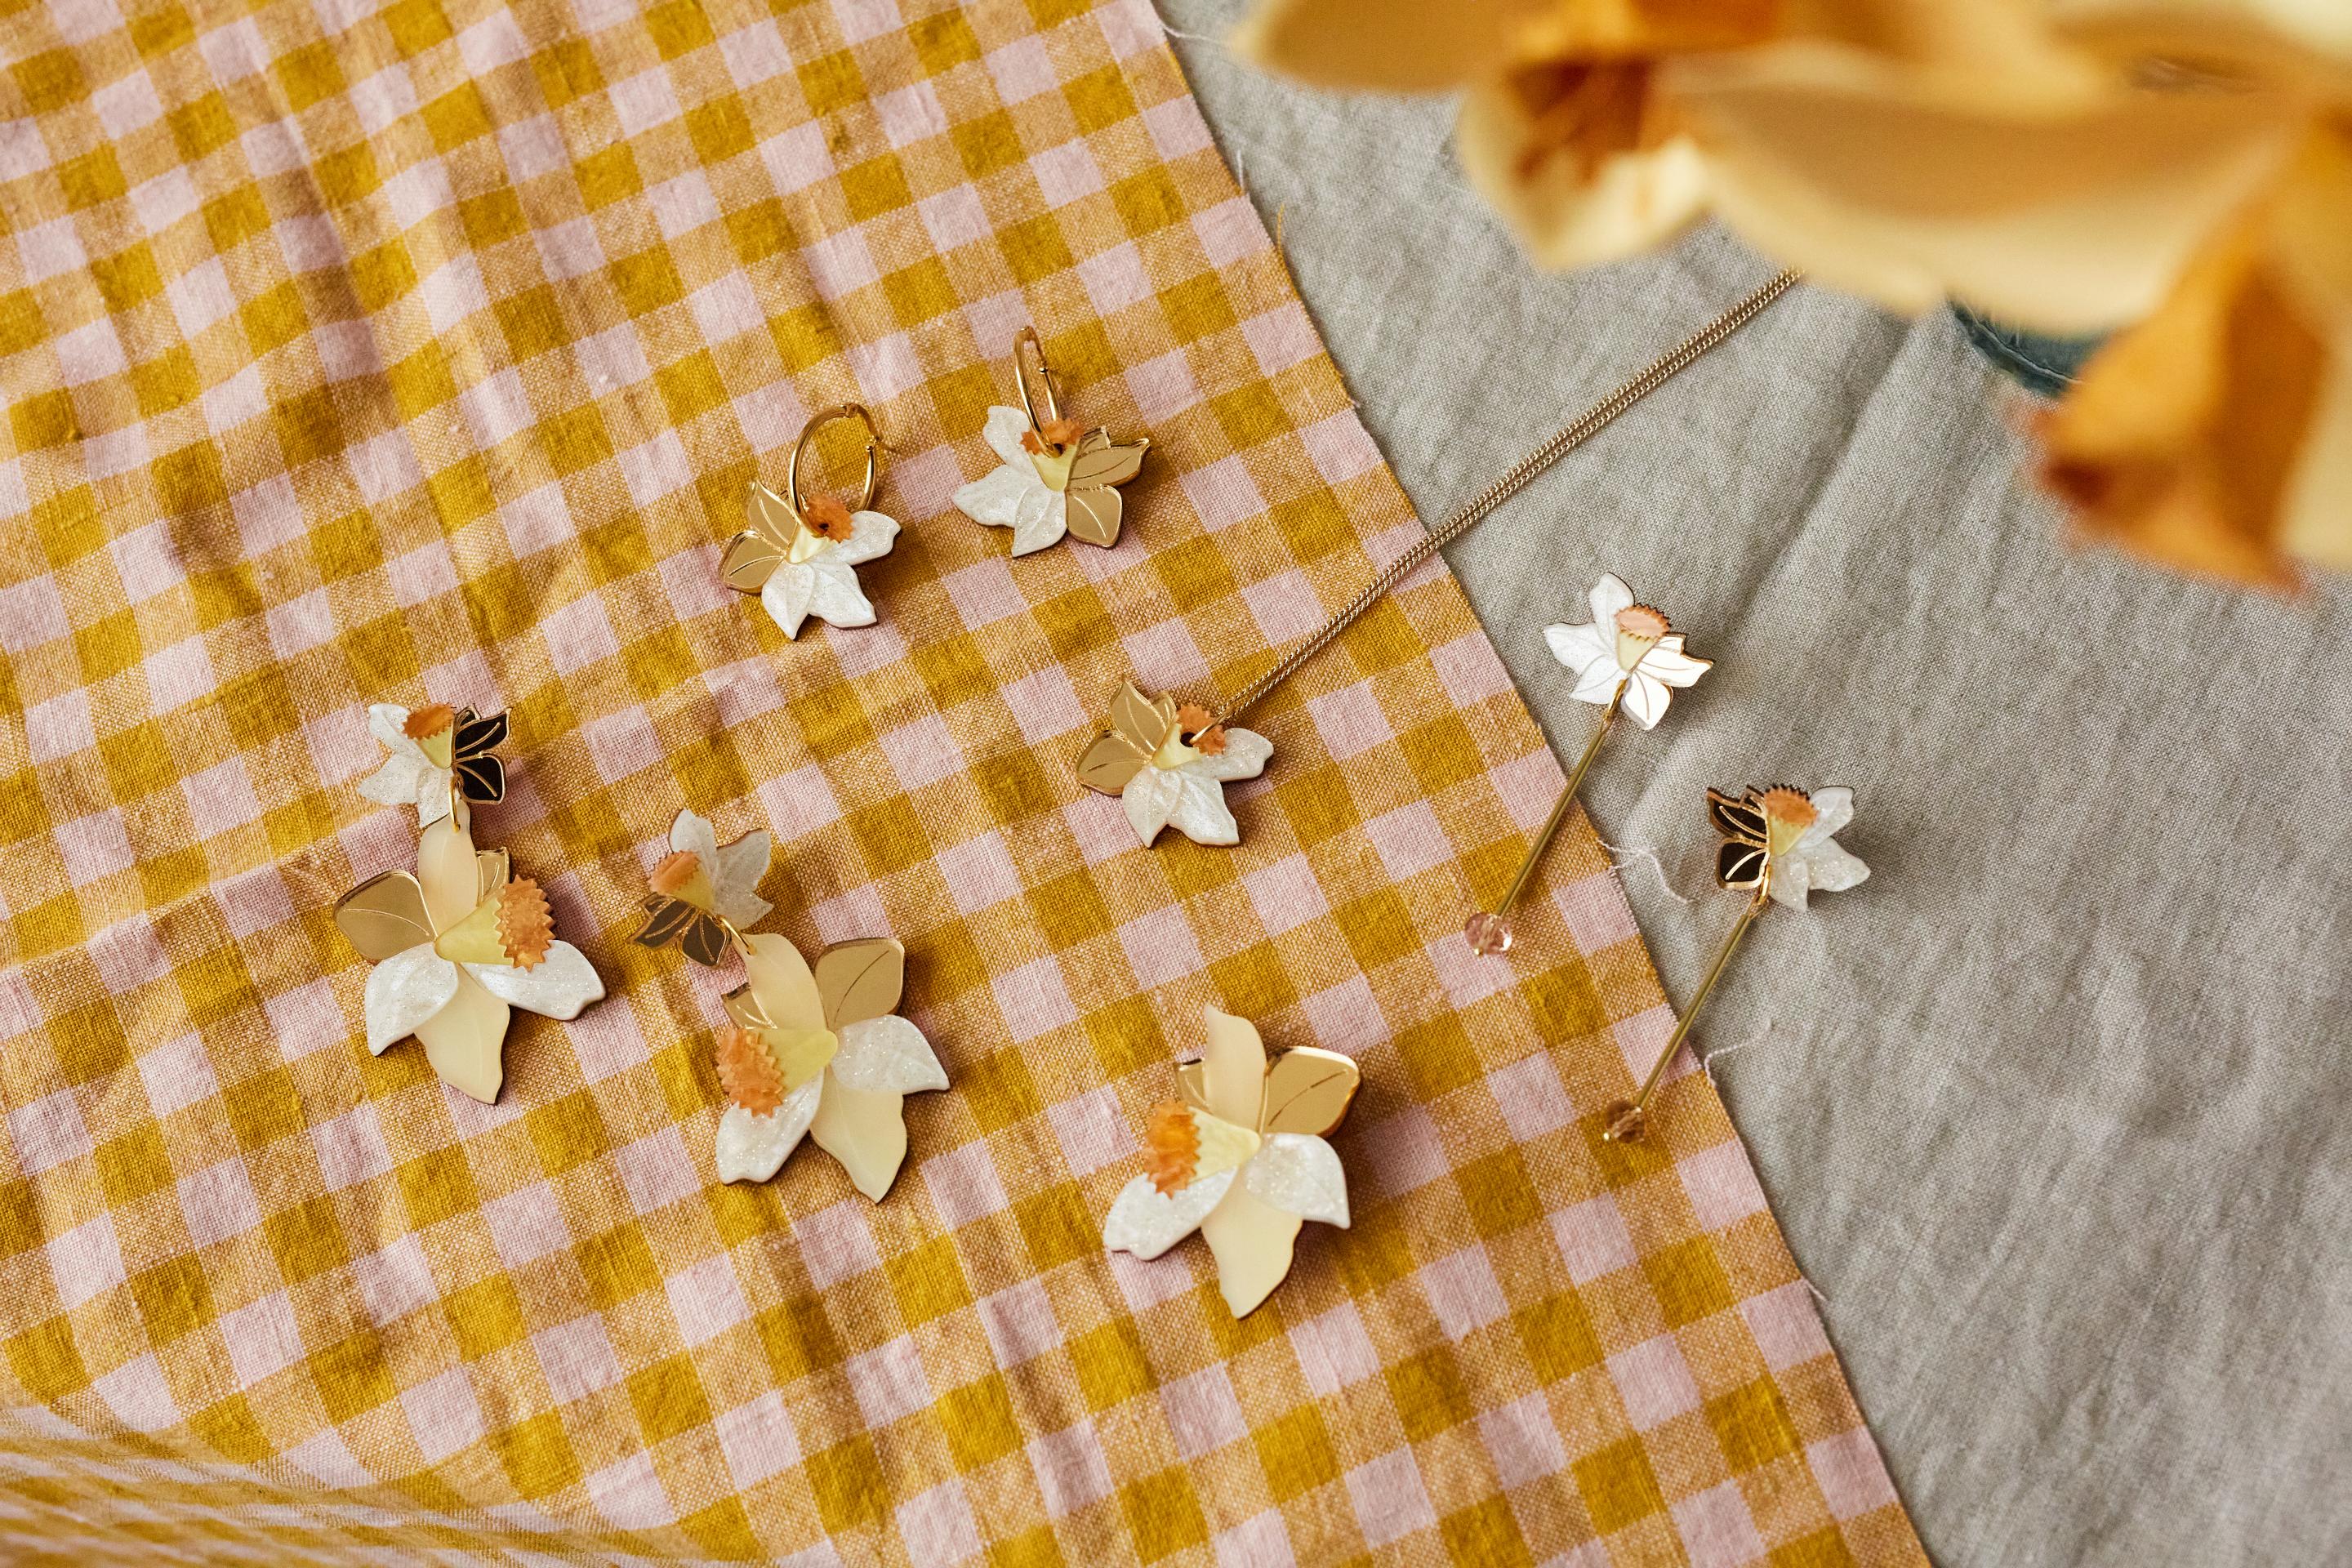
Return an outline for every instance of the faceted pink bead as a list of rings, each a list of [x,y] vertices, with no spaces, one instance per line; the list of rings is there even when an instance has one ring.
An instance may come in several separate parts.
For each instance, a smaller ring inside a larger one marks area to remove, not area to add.
[[[1513,942],[1513,933],[1509,921],[1492,912],[1480,911],[1470,916],[1465,925],[1465,934],[1473,951],[1481,955],[1498,955],[1508,951]]]

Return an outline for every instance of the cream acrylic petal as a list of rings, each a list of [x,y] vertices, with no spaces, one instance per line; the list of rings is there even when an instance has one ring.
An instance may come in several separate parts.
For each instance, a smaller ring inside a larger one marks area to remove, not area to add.
[[[1186,768],[1196,771],[1202,776],[1226,782],[1260,777],[1274,752],[1273,742],[1259,733],[1237,727],[1229,727],[1224,731],[1225,748],[1220,754],[1205,755],[1197,763],[1188,763]]]
[[[855,1187],[869,1200],[879,1202],[886,1196],[904,1160],[907,1145],[901,1094],[859,1090],[844,1084],[830,1066],[822,1077],[823,1093],[809,1132],[818,1145],[840,1162]]]
[[[1217,1259],[1219,1289],[1230,1310],[1238,1319],[1257,1308],[1288,1273],[1301,1219],[1255,1198],[1244,1185],[1235,1185],[1202,1222],[1201,1233]]]
[[[1244,1182],[1248,1193],[1272,1207],[1308,1219],[1346,1228],[1350,1221],[1344,1172],[1336,1151],[1321,1137],[1297,1133],[1268,1134],[1261,1150],[1244,1168]]]
[[[1213,1115],[1244,1129],[1256,1130],[1263,1113],[1267,1055],[1260,1034],[1254,1023],[1211,1005],[1203,1009],[1205,1041],[1202,1059],[1202,1079],[1208,1110]]]
[[[747,977],[771,1025],[778,1029],[823,1030],[825,1026],[822,1000],[813,972],[796,947],[781,936],[770,933],[753,933],[744,936]]]
[[[912,1022],[893,1014],[846,1025],[838,1031],[839,1049],[831,1065],[831,1071],[845,1087],[861,1091],[900,1094],[948,1089],[950,1081],[927,1040]]]
[[[833,626],[847,628],[873,626],[877,618],[873,605],[863,591],[854,569],[836,559],[831,550],[810,560],[804,569],[812,574],[813,586],[810,608],[814,614]]]
[[[1032,431],[1030,420],[1023,408],[993,405],[988,411],[983,429],[983,438],[1003,464],[1016,469],[1026,469],[1035,477],[1023,438]]]
[[[1105,1223],[1104,1242],[1108,1250],[1125,1251],[1145,1260],[1157,1258],[1194,1231],[1223,1198],[1238,1173],[1227,1169],[1203,1177],[1171,1194],[1160,1194],[1148,1176],[1134,1177],[1118,1193]]]
[[[1196,844],[1223,847],[1240,842],[1238,824],[1224,801],[1222,783],[1213,776],[1199,770],[1199,763],[1189,763],[1181,768],[1165,771],[1162,775],[1177,782],[1177,797],[1167,816],[1167,823]]]
[[[1147,764],[1136,773],[1119,793],[1124,813],[1141,842],[1148,847],[1165,826],[1182,798],[1182,778],[1175,772]]]
[[[415,1031],[436,1074],[450,1086],[485,1105],[495,1102],[503,1080],[503,1044],[511,1017],[508,1005],[474,981],[469,971],[460,968],[459,984],[449,1004]]]
[[[369,1051],[379,1056],[392,1045],[409,1036],[448,1004],[459,986],[458,967],[439,956],[429,944],[420,943],[377,963],[368,974],[362,997]]]
[[[602,981],[584,955],[569,942],[553,941],[541,962],[530,968],[484,964],[467,964],[467,971],[488,992],[512,1005],[557,1020],[569,1020],[605,994]]]
[[[852,533],[848,539],[835,543],[827,553],[831,559],[854,566],[886,555],[891,551],[900,531],[900,524],[887,514],[870,510],[862,510],[852,514]]]
[[[824,1086],[822,1078],[814,1079],[785,1098],[773,1112],[758,1116],[740,1105],[730,1105],[722,1116],[714,1139],[715,1165],[722,1182],[758,1182],[771,1178],[802,1139],[816,1113]]]

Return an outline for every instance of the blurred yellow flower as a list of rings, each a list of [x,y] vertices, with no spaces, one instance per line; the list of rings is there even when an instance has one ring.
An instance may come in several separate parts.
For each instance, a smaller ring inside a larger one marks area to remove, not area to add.
[[[1409,0],[1264,0],[1235,33],[1236,52],[1318,85],[1465,92],[1458,141],[1466,174],[1544,266],[1579,268],[1653,247],[1712,213],[1772,257],[1823,282],[1911,312],[1953,299],[2013,325],[2055,333],[2123,328],[2046,423],[2045,479],[2088,531],[2176,564],[2269,584],[2293,581],[2289,559],[2352,565],[2352,7],[2342,0],[1492,0],[1441,9]]]

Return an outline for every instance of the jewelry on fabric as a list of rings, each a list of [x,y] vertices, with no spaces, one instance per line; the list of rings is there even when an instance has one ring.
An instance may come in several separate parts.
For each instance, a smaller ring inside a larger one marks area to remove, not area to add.
[[[1066,534],[1106,548],[1116,543],[1123,522],[1123,500],[1117,489],[1136,478],[1150,444],[1148,436],[1118,443],[1101,426],[1086,429],[1062,415],[1057,375],[1048,364],[1035,328],[1024,326],[1014,339],[1013,369],[1022,407],[991,406],[983,436],[1001,461],[998,468],[955,492],[954,504],[975,522],[1013,530],[1012,554],[1020,557],[1051,546]],[[1045,411],[1041,420],[1025,354],[1036,357],[1035,384]]]
[[[410,1035],[420,1040],[436,1074],[450,1086],[485,1104],[495,1101],[503,1080],[502,1049],[512,1006],[568,1021],[605,994],[600,978],[578,948],[554,938],[551,906],[535,880],[513,877],[506,850],[477,850],[470,831],[470,805],[502,800],[506,783],[502,762],[489,752],[509,735],[506,714],[478,717],[472,710],[433,704],[413,710],[385,704],[371,708],[370,727],[391,754],[360,788],[367,797],[391,805],[415,804],[422,826],[416,873],[396,869],[370,878],[337,902],[333,920],[353,947],[373,963],[362,996],[368,1047],[376,1055]]]
[[[1326,1139],[1344,1119],[1360,1083],[1360,1070],[1350,1058],[1304,1047],[1268,1056],[1255,1025],[1213,1007],[1205,1008],[1206,1045],[1202,1058],[1176,1068],[1178,1097],[1153,1109],[1146,1129],[1148,1172],[1130,1180],[1115,1199],[1104,1226],[1105,1247],[1148,1260],[1160,1257],[1197,1228],[1217,1262],[1221,1294],[1236,1319],[1256,1309],[1288,1273],[1300,1225],[1307,1218],[1345,1228],[1349,1222],[1345,1176],[1338,1154]]]
[[[746,496],[746,527],[729,542],[721,560],[720,575],[727,585],[759,597],[786,637],[794,639],[811,614],[835,627],[854,628],[876,624],[876,612],[858,582],[856,567],[889,552],[901,528],[898,521],[870,508],[877,491],[884,443],[872,413],[854,401],[824,409],[807,422],[789,458],[786,492],[781,497],[754,479]],[[802,463],[819,431],[831,421],[856,418],[866,428],[866,464],[859,499],[854,509],[827,494],[810,498],[801,485]]]
[[[711,824],[689,809],[673,823],[670,853],[654,868],[637,944],[656,949],[677,941],[690,961],[717,968],[730,947],[740,959],[748,979],[721,998],[731,1023],[717,1037],[717,1073],[730,1101],[714,1136],[715,1163],[722,1181],[761,1181],[772,1177],[805,1133],[840,1162],[856,1188],[875,1202],[888,1193],[907,1152],[902,1101],[908,1093],[947,1089],[950,1081],[927,1039],[912,1023],[894,1015],[903,993],[905,953],[895,939],[862,939],[827,948],[812,969],[796,947],[780,935],[742,932],[773,908],[754,890],[772,860],[772,837],[762,828],[719,846]]]
[[[1638,1142],[1646,1135],[1649,1102],[1747,931],[1769,901],[1804,910],[1810,891],[1843,891],[1867,879],[1869,868],[1834,841],[1853,814],[1851,789],[1826,787],[1811,794],[1792,786],[1778,785],[1736,797],[1712,788],[1706,793],[1709,819],[1725,838],[1718,850],[1715,878],[1723,888],[1750,891],[1750,898],[1633,1100],[1613,1102],[1603,1113],[1604,1140],[1621,1142]]]
[[[1220,714],[1194,707],[1202,721],[1187,736],[1228,726],[1334,640],[1386,594],[1437,552],[1496,510],[1558,460],[1750,321],[1796,283],[1799,274],[1784,270],[1623,384],[1553,436],[1375,575],[1364,588],[1275,665],[1230,700]],[[1079,782],[1101,793],[1124,795],[1140,780],[1156,796],[1168,787],[1139,769],[1117,788],[1107,787],[1114,770],[1090,767],[1103,753],[1099,739],[1081,756]],[[1158,813],[1155,809],[1129,814],[1147,847],[1158,832],[1143,828]],[[1125,691],[1133,691],[1148,704],[1154,700],[1129,683]],[[1115,737],[1120,731],[1115,716],[1108,728]],[[1195,841],[1237,843],[1237,830],[1234,838]],[[1172,812],[1161,821],[1181,823]]]
[[[1621,711],[1645,730],[1654,727],[1670,705],[1672,689],[1692,686],[1714,662],[1690,656],[1663,612],[1635,600],[1631,589],[1613,574],[1604,574],[1588,595],[1593,619],[1585,625],[1547,626],[1545,640],[1556,658],[1578,676],[1572,698],[1604,706],[1599,724],[1504,895],[1491,910],[1475,912],[1465,921],[1465,933],[1474,952],[1486,956],[1507,952],[1515,939],[1508,917],[1559,829],[1587,773]]]

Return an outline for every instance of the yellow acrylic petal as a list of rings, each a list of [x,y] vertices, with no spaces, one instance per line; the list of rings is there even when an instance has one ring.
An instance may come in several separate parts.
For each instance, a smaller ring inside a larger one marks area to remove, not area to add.
[[[761,1031],[761,1038],[782,1078],[785,1093],[796,1090],[826,1070],[840,1048],[837,1036],[825,1029],[781,1028]]]
[[[1232,53],[1265,68],[1313,85],[1413,92],[1445,89],[1492,76],[1515,58],[1521,30],[1541,18],[1546,7],[1537,0],[1501,4],[1433,5],[1425,0],[1262,0],[1228,37]]]
[[[1200,1231],[1217,1260],[1220,1291],[1236,1319],[1257,1308],[1286,1275],[1293,1260],[1295,1242],[1302,1224],[1300,1217],[1275,1208],[1248,1193],[1238,1180],[1203,1221]]]
[[[747,972],[751,987],[766,1018],[775,1028],[824,1030],[826,1025],[820,992],[813,972],[797,949],[782,937],[768,933],[746,935]]]
[[[468,827],[459,826],[454,817],[443,817],[423,832],[418,849],[418,877],[429,918],[436,932],[455,927],[475,910],[478,901],[480,873]]]
[[[1215,1117],[1253,1131],[1259,1127],[1263,1106],[1267,1057],[1258,1032],[1252,1023],[1211,1006],[1205,1008],[1206,1044],[1203,1055],[1203,1084],[1210,1111]]]
[[[509,1005],[488,991],[460,966],[456,992],[443,1009],[414,1029],[415,1037],[425,1046],[429,1064],[446,1083],[484,1104],[494,1103],[501,1088],[503,1044],[510,1018]]]
[[[1621,258],[1663,244],[1704,216],[1709,187],[1706,165],[1696,143],[1660,119],[1619,113],[1614,121],[1617,135],[1602,136],[1601,122],[1590,127],[1593,136],[1574,147],[1545,148],[1538,122],[1542,113],[1525,96],[1526,78],[1517,84],[1499,80],[1474,89],[1465,97],[1457,131],[1457,151],[1470,184],[1504,217],[1533,260],[1548,268],[1570,269]],[[1592,75],[1583,89],[1595,92],[1625,89],[1633,67]]]
[[[903,1117],[903,1095],[887,1091],[864,1091],[849,1089],[828,1068],[809,1135],[841,1163],[854,1185],[868,1199],[878,1202],[887,1194],[904,1160],[908,1143]]]

